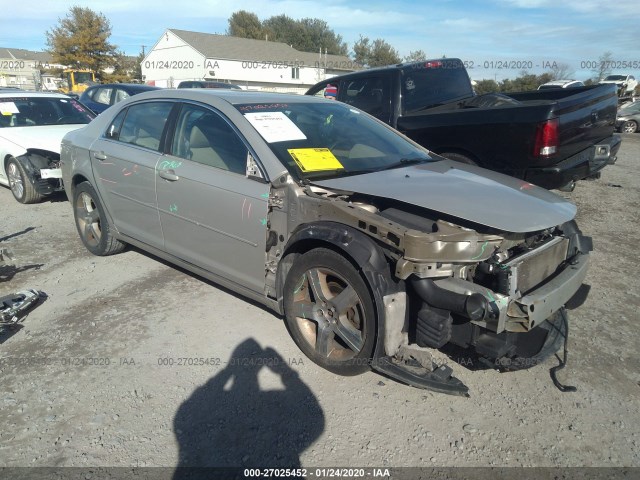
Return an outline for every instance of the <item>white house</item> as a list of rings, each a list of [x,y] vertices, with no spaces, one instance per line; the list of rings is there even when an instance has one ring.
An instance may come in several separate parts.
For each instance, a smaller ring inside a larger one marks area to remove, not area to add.
[[[218,81],[236,84],[246,89],[267,91],[303,93],[312,85],[326,78],[361,68],[346,56],[330,55],[318,53],[301,52],[284,43],[250,39],[229,36],[168,29],[148,53],[141,64],[143,78],[146,83],[164,87],[176,87],[182,80],[201,80]]]

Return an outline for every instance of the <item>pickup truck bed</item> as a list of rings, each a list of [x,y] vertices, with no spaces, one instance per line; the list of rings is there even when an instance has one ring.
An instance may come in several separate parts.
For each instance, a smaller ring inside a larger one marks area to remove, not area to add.
[[[377,117],[435,153],[517,177],[550,189],[565,187],[580,179],[596,176],[605,165],[613,163],[620,144],[620,137],[614,134],[617,100],[615,87],[607,85],[506,94],[474,95],[469,78],[461,62],[455,58],[400,65],[361,71],[333,78],[315,85],[306,94],[320,94],[327,85],[338,86],[338,99],[361,109]]]

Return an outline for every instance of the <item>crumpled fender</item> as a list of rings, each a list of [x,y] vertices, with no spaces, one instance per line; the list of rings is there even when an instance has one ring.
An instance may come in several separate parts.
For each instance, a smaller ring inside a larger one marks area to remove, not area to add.
[[[317,241],[330,244],[356,263],[360,272],[365,278],[372,294],[377,317],[376,328],[377,340],[373,355],[375,359],[384,354],[385,322],[385,309],[383,297],[404,290],[404,282],[394,281],[391,275],[389,264],[381,248],[373,242],[370,238],[353,228],[336,222],[325,221],[303,225],[292,234],[284,250],[283,260],[289,252],[295,251],[295,246],[301,242],[310,241]],[[276,283],[278,303],[282,313],[284,309],[282,305],[283,289],[287,274],[293,262],[282,261],[279,265]]]

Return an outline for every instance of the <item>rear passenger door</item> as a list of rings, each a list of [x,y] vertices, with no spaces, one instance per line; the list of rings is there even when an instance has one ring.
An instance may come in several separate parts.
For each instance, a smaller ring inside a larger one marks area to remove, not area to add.
[[[103,136],[95,141],[91,148],[90,155],[98,190],[118,230],[124,234],[157,248],[162,248],[163,244],[162,232],[156,206],[155,177],[155,168],[160,156],[160,150],[164,140],[164,130],[171,110],[175,103],[163,101],[152,101],[134,104],[123,110],[116,116]]]
[[[157,166],[157,203],[165,241],[165,250],[182,259],[257,292],[264,291],[268,184],[246,177],[246,165],[249,148],[238,132],[222,114],[208,107],[185,103],[176,117],[175,131],[171,136],[171,154],[163,156]]]

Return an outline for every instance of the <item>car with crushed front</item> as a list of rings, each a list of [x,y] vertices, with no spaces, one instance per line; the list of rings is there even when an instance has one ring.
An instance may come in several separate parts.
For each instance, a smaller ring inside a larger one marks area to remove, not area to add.
[[[9,186],[14,197],[18,202],[26,204],[39,202],[47,195],[63,190],[59,166],[60,144],[65,134],[89,123],[96,115],[78,102],[64,94],[31,92],[15,90],[0,92],[0,185]]]
[[[439,157],[368,114],[343,103],[313,97],[267,93],[181,89],[143,93],[118,104],[81,129],[67,134],[62,143],[62,174],[80,238],[88,250],[97,255],[115,254],[131,244],[261,303],[281,314],[295,343],[315,363],[336,374],[353,375],[372,368],[405,383],[446,393],[467,394],[467,387],[453,375],[453,368],[433,361],[435,351],[452,345],[469,350],[485,361],[512,369],[533,364],[559,349],[567,330],[566,302],[577,296],[586,274],[591,243],[575,224],[576,206],[557,195],[525,181]]]

